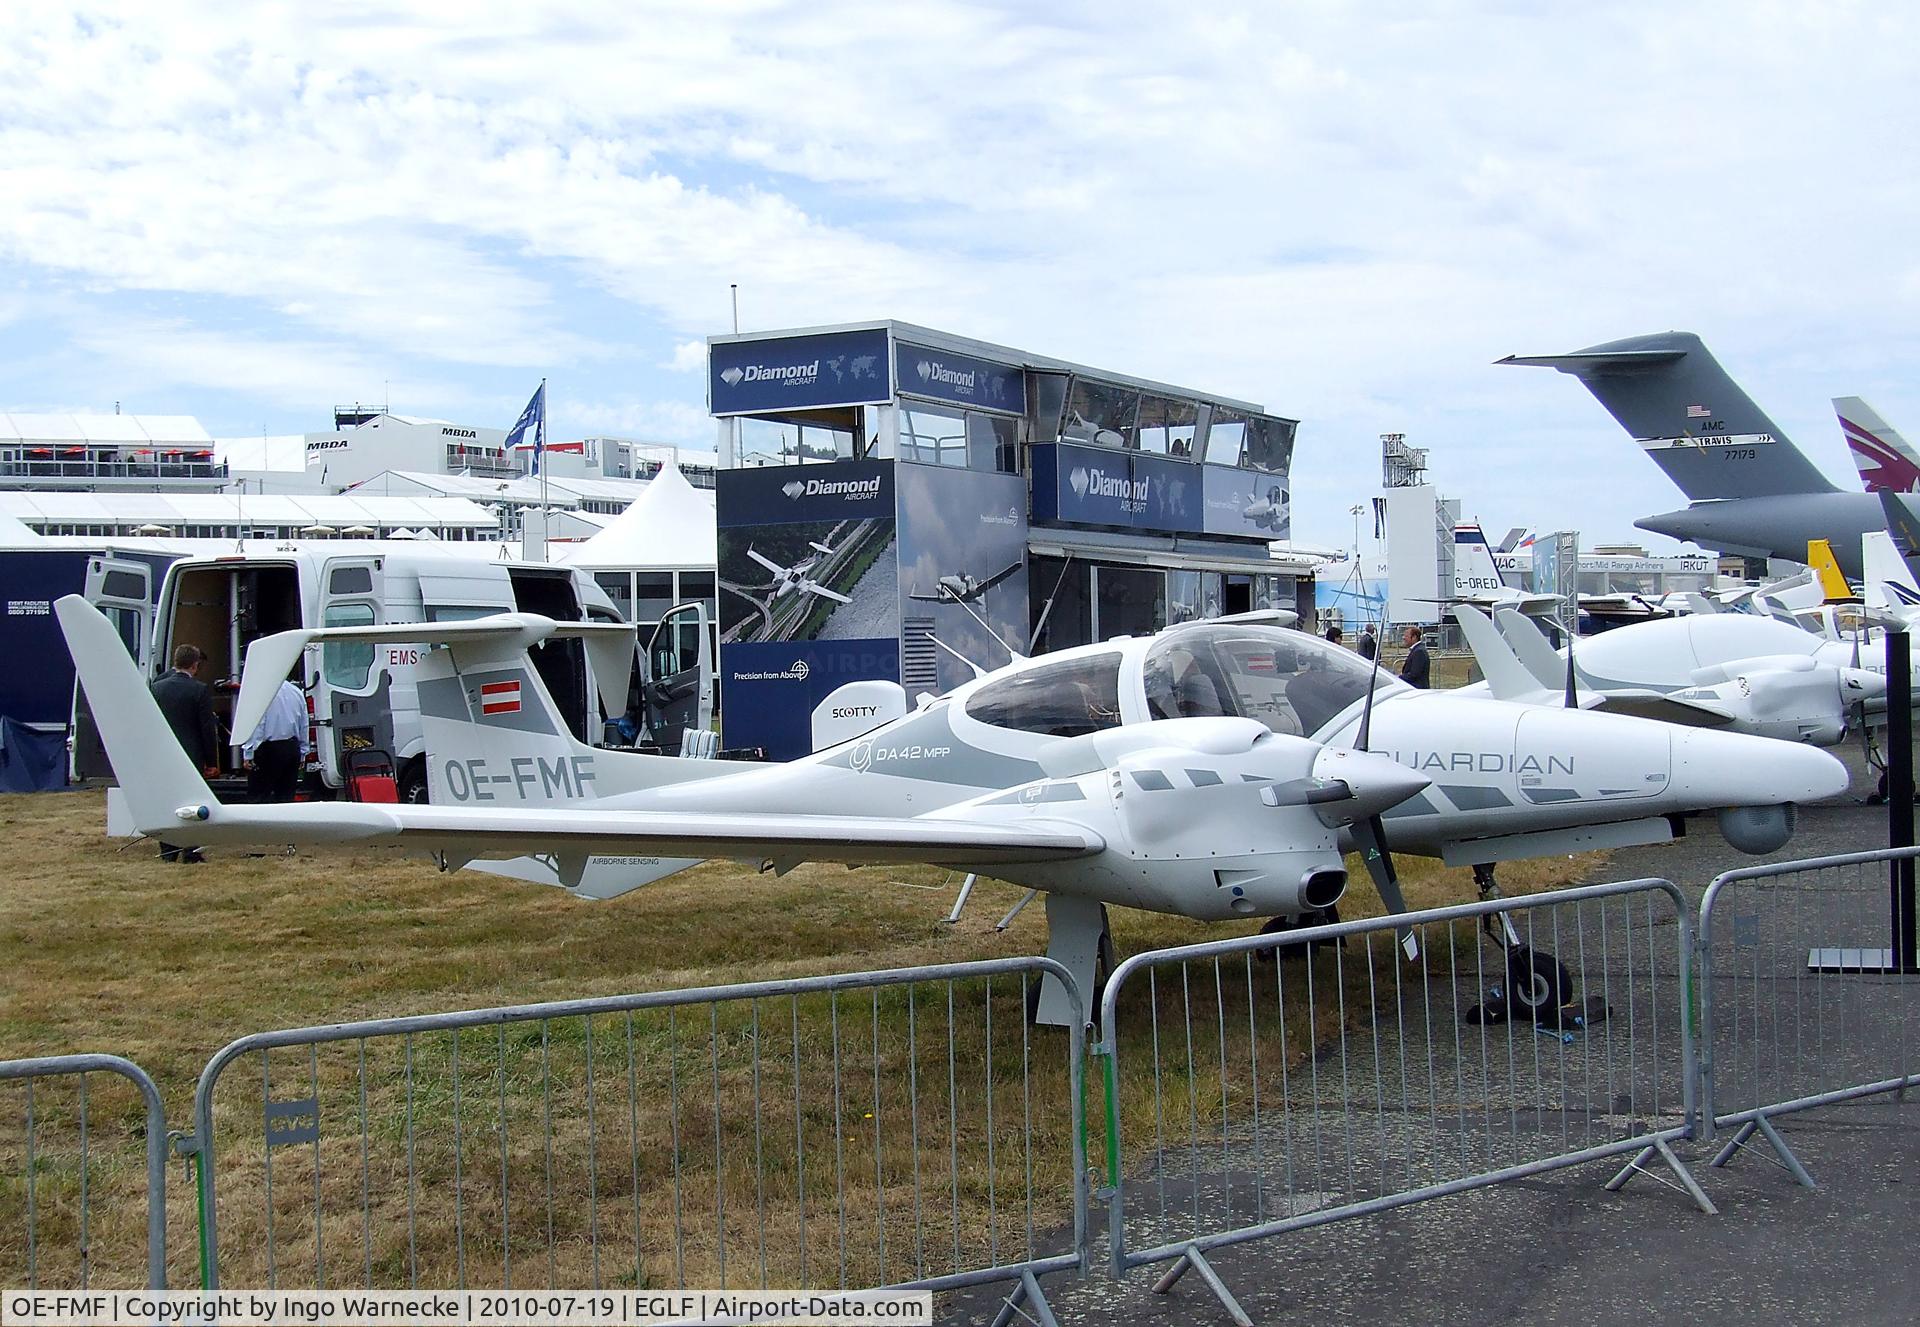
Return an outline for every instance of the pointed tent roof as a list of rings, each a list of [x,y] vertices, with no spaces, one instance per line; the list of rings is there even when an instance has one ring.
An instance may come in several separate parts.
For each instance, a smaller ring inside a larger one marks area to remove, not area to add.
[[[647,485],[643,493],[599,533],[577,545],[561,556],[567,564],[592,569],[712,569],[716,566],[717,550],[713,493],[693,487],[675,465],[667,464]]]

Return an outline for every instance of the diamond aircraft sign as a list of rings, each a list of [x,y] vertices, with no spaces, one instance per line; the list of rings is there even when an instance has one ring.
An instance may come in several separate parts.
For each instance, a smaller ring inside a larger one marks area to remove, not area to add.
[[[814,408],[880,403],[891,395],[886,356],[887,336],[884,329],[866,329],[846,332],[715,343],[709,347],[709,387],[711,407],[716,416],[795,408]]]

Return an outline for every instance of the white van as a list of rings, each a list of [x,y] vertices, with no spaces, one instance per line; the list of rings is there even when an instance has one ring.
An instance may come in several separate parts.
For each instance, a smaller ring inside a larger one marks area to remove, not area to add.
[[[125,634],[148,643],[140,662],[149,678],[162,674],[179,644],[193,644],[208,656],[201,677],[212,685],[222,739],[220,778],[243,781],[238,746],[248,735],[228,731],[246,648],[256,637],[301,628],[470,619],[510,611],[538,613],[558,620],[624,620],[590,574],[572,568],[430,549],[360,547],[354,550],[291,546],[271,552],[189,557],[168,567],[155,604],[110,593],[120,579],[106,558],[89,579],[89,599],[117,616],[150,616]],[[416,646],[333,643],[309,649],[302,665],[315,738],[305,786],[314,794],[343,788],[348,762],[390,760],[402,801],[426,801],[425,753],[412,674],[421,649]],[[712,712],[712,671],[703,604],[680,605],[656,628],[625,689],[629,702],[626,714],[605,713],[580,640],[550,641],[532,652],[533,663],[579,740],[593,744],[640,744],[678,754],[685,728],[705,730]],[[72,770],[75,780],[111,777],[82,694],[76,692]],[[624,718],[627,738],[612,735]]]

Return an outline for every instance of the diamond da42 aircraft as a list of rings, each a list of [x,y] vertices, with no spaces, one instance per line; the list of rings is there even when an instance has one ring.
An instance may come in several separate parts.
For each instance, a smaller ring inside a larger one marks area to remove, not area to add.
[[[134,822],[143,833],[181,844],[392,842],[438,851],[449,866],[544,853],[553,881],[596,897],[617,894],[707,857],[739,858],[783,869],[803,861],[922,862],[976,871],[1045,892],[1052,955],[1091,992],[1109,948],[1104,905],[1117,904],[1205,919],[1294,918],[1332,908],[1348,886],[1344,852],[1359,848],[1390,911],[1405,910],[1389,849],[1473,865],[1672,837],[1674,816],[1737,807],[1769,851],[1789,835],[1792,804],[1838,794],[1848,777],[1832,756],[1800,745],[1601,713],[1413,690],[1329,641],[1257,622],[1215,619],[1014,661],[859,736],[782,765],[743,765],[592,748],[570,735],[525,652],[540,641],[591,627],[516,612],[472,621],[313,629],[261,638],[251,645],[234,724],[246,732],[310,642],[388,640],[428,644],[415,673],[430,763],[430,805],[334,803],[228,806],[217,802],[179,747],[109,622],[77,595],[55,606]],[[1065,1022],[1071,1005],[1051,978],[1043,984],[1039,1021]]]

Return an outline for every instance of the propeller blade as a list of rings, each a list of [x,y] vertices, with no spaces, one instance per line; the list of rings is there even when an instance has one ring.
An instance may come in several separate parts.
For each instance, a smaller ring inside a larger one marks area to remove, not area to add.
[[[1384,828],[1381,817],[1377,814],[1353,825],[1353,833],[1369,874],[1389,915],[1401,915],[1409,911],[1391,855],[1385,843]],[[1396,931],[1402,951],[1410,961],[1419,958],[1418,940],[1409,926]]]

